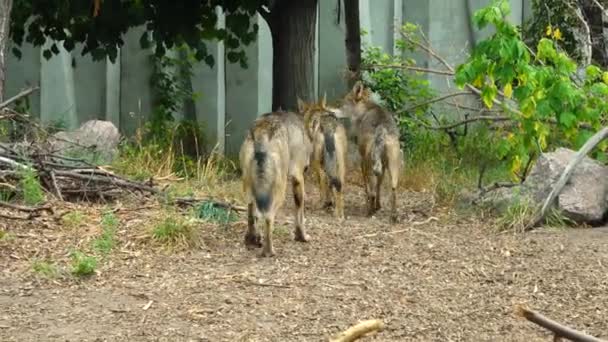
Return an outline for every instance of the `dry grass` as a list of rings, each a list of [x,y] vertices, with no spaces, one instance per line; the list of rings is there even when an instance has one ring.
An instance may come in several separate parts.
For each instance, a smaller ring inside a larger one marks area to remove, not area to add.
[[[157,213],[149,223],[147,229],[152,241],[170,250],[191,249],[200,248],[203,244],[200,222],[192,217],[187,217],[172,208],[166,208]]]

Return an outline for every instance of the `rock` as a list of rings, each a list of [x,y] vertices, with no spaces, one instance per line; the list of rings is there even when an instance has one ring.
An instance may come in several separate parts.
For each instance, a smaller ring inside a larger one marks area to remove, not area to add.
[[[61,154],[84,158],[88,160],[101,158],[100,162],[109,162],[114,158],[118,152],[118,146],[122,137],[114,124],[108,121],[98,120],[90,120],[81,125],[79,128],[73,131],[64,131],[54,134],[50,141],[54,150]]]
[[[608,168],[600,163],[586,156],[576,167],[570,179],[558,197],[557,202],[559,210],[568,218],[576,222],[593,224],[602,221],[608,208],[607,196],[608,192]],[[542,205],[565,168],[576,152],[565,148],[559,148],[552,152],[543,154],[539,157],[523,185],[512,188],[504,188],[491,192],[483,197],[479,202],[493,207],[502,213],[518,201],[526,200],[539,206]]]

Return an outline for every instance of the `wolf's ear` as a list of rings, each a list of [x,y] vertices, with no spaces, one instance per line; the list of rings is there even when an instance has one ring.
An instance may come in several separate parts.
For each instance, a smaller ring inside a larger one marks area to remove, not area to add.
[[[306,107],[306,103],[303,101],[298,97],[297,100],[298,112],[303,113],[305,112],[307,108]]]
[[[320,121],[318,117],[313,117],[310,124],[311,129],[311,133],[315,134],[319,132],[320,128]]]
[[[353,87],[352,90],[353,95],[358,99],[362,97],[363,96],[364,88],[363,82],[359,80],[359,81],[356,82]]]
[[[326,108],[326,94],[325,92],[321,100],[321,106],[322,108]]]

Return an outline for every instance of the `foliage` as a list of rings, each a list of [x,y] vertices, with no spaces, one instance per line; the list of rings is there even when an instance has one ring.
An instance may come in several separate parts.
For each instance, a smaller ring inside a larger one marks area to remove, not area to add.
[[[148,134],[155,139],[162,141],[166,134],[169,124],[175,121],[174,114],[179,112],[183,107],[186,101],[194,99],[197,94],[193,94],[187,85],[185,80],[190,80],[193,74],[192,69],[195,59],[195,55],[187,45],[183,44],[175,49],[176,55],[164,55],[160,57],[151,54],[153,69],[150,82],[155,94],[154,99],[155,101],[151,119],[149,125]],[[164,141],[165,145],[171,143],[171,141]]]
[[[532,56],[523,41],[517,28],[506,20],[510,10],[507,0],[494,0],[491,5],[476,12],[474,19],[477,26],[482,29],[492,24],[496,32],[490,37],[476,45],[469,60],[457,67],[455,80],[458,86],[462,88],[469,84],[481,89],[481,96],[484,103],[488,108],[493,108],[497,99],[503,94],[507,101],[512,99],[518,105],[503,106],[513,121],[513,125],[508,125],[496,132],[495,141],[498,147],[498,158],[508,161],[513,175],[520,175],[527,161],[536,153],[558,144],[562,146],[578,148],[592,135],[593,131],[600,128],[608,108],[608,74],[593,66],[588,67],[584,84],[578,85],[573,81],[578,66],[566,53],[557,51],[555,42],[552,37],[542,37],[538,44],[536,57]],[[599,151],[605,151],[608,144],[604,143],[599,147]],[[594,157],[602,157],[603,154],[596,151]]]
[[[429,100],[436,95],[426,79],[403,68],[415,65],[415,59],[401,57],[408,52],[412,52],[415,48],[401,39],[396,42],[400,55],[393,55],[383,52],[382,48],[374,46],[363,46],[362,63],[364,67],[362,75],[363,82],[367,86],[381,98],[381,103],[390,110],[398,114],[398,122],[401,129],[402,140],[407,141],[407,136],[416,123],[413,119],[421,117],[428,112],[429,105],[418,106],[409,112],[405,112],[404,109],[414,107]],[[407,30],[417,29],[415,25],[406,25]]]
[[[530,46],[537,46],[540,40],[547,32],[549,27],[552,32],[558,30],[560,38],[560,46],[572,57],[578,60],[581,56],[574,34],[574,29],[581,26],[580,20],[579,20],[571,7],[569,7],[567,1],[561,0],[533,0],[531,4],[533,13],[529,20],[525,22],[522,29],[526,42]]]
[[[43,202],[45,198],[43,189],[40,183],[36,170],[30,167],[26,167],[21,169],[20,174],[21,178],[20,181],[20,185],[24,202],[28,205],[37,205]]]
[[[82,55],[90,54],[95,61],[108,57],[112,61],[116,60],[119,48],[124,44],[123,35],[133,27],[144,27],[146,31],[141,36],[139,41],[142,48],[148,48],[153,43],[155,47],[155,55],[162,56],[167,50],[184,43],[194,49],[196,59],[212,66],[215,61],[213,55],[208,51],[205,41],[220,40],[225,42],[227,60],[246,66],[246,57],[243,47],[254,41],[258,30],[258,25],[254,23],[256,10],[267,2],[263,0],[201,1],[195,0],[176,2],[166,0],[140,1],[105,0],[100,2],[99,12],[93,13],[92,1],[42,1],[14,0],[10,30],[12,40],[15,44],[13,51],[16,56],[21,57],[20,47],[24,41],[42,47],[48,37],[55,42],[43,50],[43,56],[47,59],[60,51],[57,42],[63,41],[63,47],[69,51],[75,49],[77,44],[82,44]],[[226,15],[225,28],[218,28],[217,6],[222,6]]]
[[[97,259],[93,256],[87,255],[80,251],[73,251],[70,255],[72,259],[72,268],[71,270],[72,274],[81,277],[89,276],[93,274],[97,266]]]

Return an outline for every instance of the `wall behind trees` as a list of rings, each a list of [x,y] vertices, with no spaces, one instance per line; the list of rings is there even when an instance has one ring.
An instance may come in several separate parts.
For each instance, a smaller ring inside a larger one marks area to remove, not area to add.
[[[149,118],[153,105],[153,89],[150,82],[153,70],[150,58],[152,51],[140,49],[141,29],[134,29],[125,36],[125,43],[114,65],[111,61],[93,62],[90,56],[81,56],[79,47],[70,53],[64,50],[49,60],[44,59],[40,48],[24,45],[21,59],[9,56],[6,95],[10,96],[28,85],[40,84],[41,90],[30,97],[31,112],[45,123],[60,123],[68,128],[73,128],[90,119],[111,120],[125,135],[130,135]],[[203,63],[195,63],[190,83],[194,92],[198,93],[190,114],[203,124],[207,140],[212,145],[217,144],[227,155],[235,155],[238,151],[247,127],[260,114],[270,110],[272,102],[272,41],[267,24],[259,15],[256,21],[260,26],[257,42],[247,47],[249,69],[225,61],[223,44],[219,43],[208,43],[209,50],[213,52],[216,62],[212,68]],[[361,28],[369,33],[363,37],[362,43],[382,47],[386,52],[393,53],[397,28],[404,22],[419,24],[433,47],[453,65],[463,60],[474,43],[488,33],[475,31],[470,23],[474,11],[488,4],[490,0],[360,0]],[[343,74],[345,70],[344,23],[343,6],[337,6],[336,0],[321,0],[318,9],[315,81],[315,91],[318,95],[327,94],[329,101],[341,97],[347,90]],[[512,9],[512,21],[518,24],[529,15],[529,0],[510,0]],[[443,76],[428,76],[433,86],[441,91],[447,91],[452,87]],[[419,54],[414,57],[422,67],[440,68],[429,56]],[[175,113],[179,117],[185,113]]]

